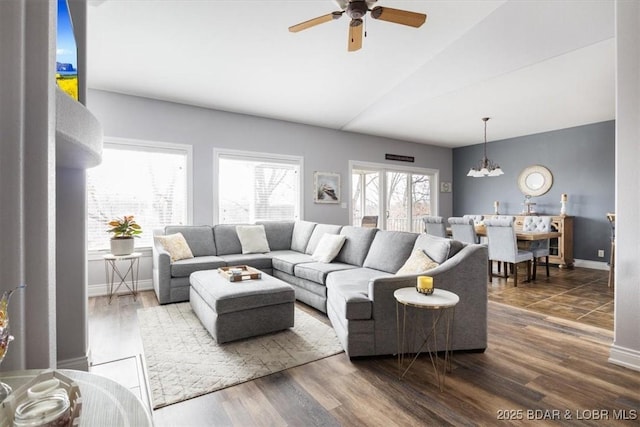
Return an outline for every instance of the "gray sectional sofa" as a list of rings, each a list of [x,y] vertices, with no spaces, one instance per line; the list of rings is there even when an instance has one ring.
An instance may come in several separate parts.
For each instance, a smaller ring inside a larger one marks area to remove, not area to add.
[[[321,224],[304,221],[286,221],[282,222],[257,222],[264,226],[270,252],[258,254],[242,254],[242,246],[234,225],[196,226],[170,226],[154,231],[155,235],[182,232],[193,254],[193,258],[171,262],[169,254],[159,245],[153,246],[153,285],[160,303],[165,304],[189,300],[189,277],[192,272],[233,265],[249,265],[286,282],[294,288],[296,299],[327,314],[345,350],[350,357],[395,354],[397,350],[397,327],[396,304],[393,293],[397,288],[415,286],[417,274],[395,275],[415,248],[419,248],[440,265],[422,273],[433,277],[435,287],[452,291],[461,298],[456,308],[451,349],[483,351],[487,344],[487,249],[485,245],[468,244],[424,234],[377,230],[379,229]],[[335,259],[329,263],[317,262],[311,257],[324,233],[345,235],[345,243]],[[416,317],[409,328],[431,325],[432,311],[422,310],[412,314]],[[408,345],[409,352],[418,351],[421,341],[418,336]],[[406,336],[413,336],[410,329]]]

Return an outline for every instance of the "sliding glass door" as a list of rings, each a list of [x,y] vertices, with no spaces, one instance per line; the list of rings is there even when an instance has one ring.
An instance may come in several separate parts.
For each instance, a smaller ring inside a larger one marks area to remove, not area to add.
[[[378,228],[389,230],[421,232],[423,228],[421,218],[426,215],[431,215],[437,213],[436,200],[431,196],[436,194],[434,190],[437,178],[437,171],[424,169],[409,169],[391,168],[385,165],[361,164],[355,162],[351,165],[352,177],[352,225],[361,225],[363,216],[378,216]]]

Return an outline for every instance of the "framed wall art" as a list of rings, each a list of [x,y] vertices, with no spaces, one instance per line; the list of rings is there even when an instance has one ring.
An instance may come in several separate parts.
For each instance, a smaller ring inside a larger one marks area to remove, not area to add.
[[[333,204],[340,203],[340,174],[327,172],[314,172],[314,203],[329,203],[327,204],[335,203]]]

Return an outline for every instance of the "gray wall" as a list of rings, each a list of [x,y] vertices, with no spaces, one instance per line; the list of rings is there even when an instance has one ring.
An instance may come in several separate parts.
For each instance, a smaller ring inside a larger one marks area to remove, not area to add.
[[[547,167],[553,175],[553,185],[547,194],[532,199],[536,203],[536,210],[541,214],[559,214],[561,193],[568,193],[567,214],[574,216],[574,255],[576,259],[605,262],[609,260],[610,240],[610,227],[606,217],[606,212],[614,212],[615,206],[615,121],[609,121],[577,127],[488,143],[487,157],[501,166],[505,174],[499,177],[473,178],[465,175],[482,157],[483,144],[453,149],[453,209],[456,216],[468,213],[493,213],[493,201],[500,201],[500,213],[515,214],[522,212],[524,197],[517,187],[518,176],[525,167],[538,164]],[[597,249],[605,249],[605,258],[597,257]]]
[[[221,148],[302,156],[304,160],[304,220],[338,224],[349,224],[349,210],[336,205],[313,204],[313,171],[337,172],[341,174],[341,192],[343,201],[348,202],[348,161],[353,160],[440,169],[440,180],[451,181],[451,149],[339,131],[244,115],[230,113],[118,94],[102,91],[90,90],[88,96],[88,107],[103,125],[105,136],[188,144],[193,146],[194,199],[193,224],[211,224],[213,220],[213,148]],[[415,157],[415,163],[384,161],[385,153],[401,154]],[[451,214],[451,195],[442,193],[439,205],[441,214],[446,216]]]

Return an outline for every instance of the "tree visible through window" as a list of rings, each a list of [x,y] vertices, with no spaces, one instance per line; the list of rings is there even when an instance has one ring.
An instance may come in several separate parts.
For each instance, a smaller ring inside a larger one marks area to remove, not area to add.
[[[433,214],[432,188],[435,181],[435,171],[427,170],[396,170],[383,167],[369,166],[357,167],[352,167],[352,224],[359,225],[363,215],[379,215],[378,227],[386,230],[419,232],[423,229],[422,216]]]
[[[218,158],[218,184],[219,204],[218,217],[220,223],[251,223],[264,220],[294,220],[299,218],[300,206],[300,162],[268,157],[245,156],[238,154],[231,155],[221,154]]]
[[[186,224],[188,220],[188,205],[187,168],[189,153],[188,149],[156,147],[144,145],[117,143],[119,144],[106,144],[103,150],[103,160],[100,165],[87,171],[88,237],[88,250],[95,250],[109,249],[108,220],[126,215],[134,215],[137,223],[144,229],[140,238],[136,240],[136,247],[151,247],[153,229],[175,224]]]

